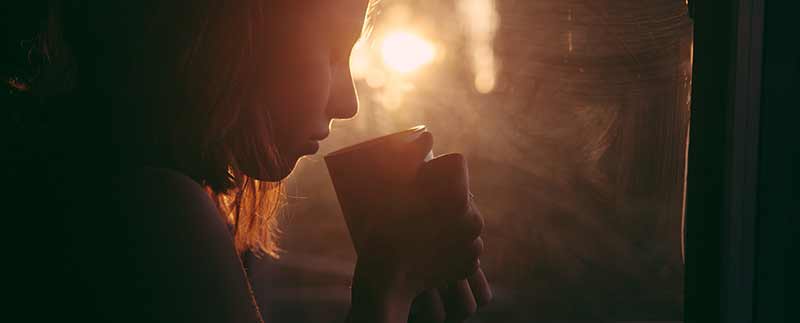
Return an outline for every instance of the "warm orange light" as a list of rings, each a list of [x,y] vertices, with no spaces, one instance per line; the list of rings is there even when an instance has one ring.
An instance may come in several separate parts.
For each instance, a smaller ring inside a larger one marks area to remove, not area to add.
[[[429,63],[435,58],[436,50],[432,44],[424,39],[411,33],[399,31],[387,34],[382,41],[381,50],[381,54],[385,65],[394,71],[403,74],[412,72]]]
[[[351,72],[353,78],[358,79],[363,78],[368,72],[371,68],[371,63],[369,53],[369,47],[364,39],[360,39],[356,43],[352,49],[349,63]]]

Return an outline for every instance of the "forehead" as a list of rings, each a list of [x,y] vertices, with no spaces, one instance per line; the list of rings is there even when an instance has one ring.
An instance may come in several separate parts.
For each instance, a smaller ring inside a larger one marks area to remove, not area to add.
[[[348,13],[359,12],[363,14],[369,4],[370,0],[317,0],[316,2],[320,3],[321,7],[322,7],[333,12],[338,12],[344,14]]]
[[[368,4],[373,0],[278,0],[267,12],[266,26],[272,40],[269,44],[274,44],[282,49],[272,53],[295,53],[299,50],[313,53],[311,49],[352,38],[357,38],[363,27]]]
[[[369,2],[377,0],[280,0],[271,12],[271,16],[267,21],[273,36],[285,45],[305,47],[324,43],[329,40],[348,38],[361,32]]]
[[[292,15],[297,15],[316,18],[314,19],[323,19],[327,21],[333,20],[339,22],[354,22],[363,21],[369,3],[377,0],[304,0],[300,1],[294,0],[288,0],[289,2],[287,7]]]

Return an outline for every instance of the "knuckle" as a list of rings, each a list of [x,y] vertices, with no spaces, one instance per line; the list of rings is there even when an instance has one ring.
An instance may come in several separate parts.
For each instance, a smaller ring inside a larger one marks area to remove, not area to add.
[[[480,263],[477,257],[474,260],[470,262],[468,269],[467,275],[463,278],[466,278],[474,274],[480,267]]]
[[[478,238],[473,241],[471,248],[471,254],[473,258],[474,259],[478,259],[483,252],[484,248],[484,243],[482,239]]]
[[[452,207],[454,213],[461,215],[470,213],[471,210],[469,198],[465,195],[463,196],[459,196],[458,198],[454,198],[451,203],[451,207]]]
[[[474,238],[480,236],[483,231],[485,224],[483,218],[479,212],[474,207],[470,206],[468,211],[466,212],[467,222],[467,230],[470,238]]]
[[[463,263],[454,270],[452,279],[459,280],[466,279],[477,271],[479,267],[479,263],[478,259],[474,257],[470,257],[470,258],[462,262]]]

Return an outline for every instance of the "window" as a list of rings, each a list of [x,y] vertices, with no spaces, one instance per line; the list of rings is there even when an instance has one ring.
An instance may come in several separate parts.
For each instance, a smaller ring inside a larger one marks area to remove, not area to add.
[[[344,317],[349,296],[347,288],[355,257],[321,154],[369,138],[425,123],[435,136],[434,153],[462,152],[469,161],[472,190],[486,220],[483,267],[495,291],[496,299],[470,322],[625,321],[682,321],[683,314],[682,222],[692,63],[692,26],[684,0],[617,1],[579,0],[568,1],[460,0],[437,1],[383,0],[369,41],[361,41],[353,53],[351,64],[361,103],[359,115],[353,120],[337,122],[318,156],[302,161],[289,181],[289,198],[282,247],[288,251],[280,260],[252,259],[250,269],[265,317],[301,322]]]

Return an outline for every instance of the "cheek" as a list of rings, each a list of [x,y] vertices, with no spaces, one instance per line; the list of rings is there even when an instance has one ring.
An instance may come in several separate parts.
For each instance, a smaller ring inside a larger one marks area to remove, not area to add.
[[[297,144],[301,141],[305,141],[318,123],[326,123],[325,108],[329,99],[330,91],[331,77],[329,64],[319,59],[309,59],[308,61],[285,65],[279,69],[281,73],[276,73],[277,78],[274,78],[265,94],[270,103],[268,105],[279,145],[285,149]]]

